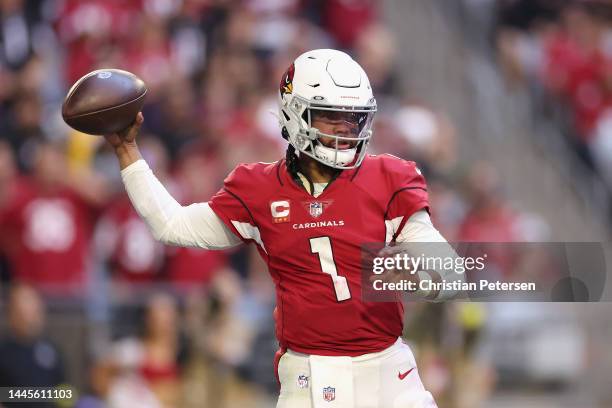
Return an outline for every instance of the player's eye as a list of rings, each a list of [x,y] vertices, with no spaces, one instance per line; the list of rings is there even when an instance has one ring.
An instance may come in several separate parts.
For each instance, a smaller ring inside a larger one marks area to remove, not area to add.
[[[320,120],[332,122],[346,122],[351,124],[358,125],[361,130],[366,121],[367,115],[366,113],[348,112],[333,111],[321,110],[314,110],[314,108],[311,112],[311,121]]]

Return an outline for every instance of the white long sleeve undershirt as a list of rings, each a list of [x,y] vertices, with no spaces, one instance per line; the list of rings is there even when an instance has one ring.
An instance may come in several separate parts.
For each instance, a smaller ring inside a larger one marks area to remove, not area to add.
[[[197,247],[208,249],[227,249],[238,245],[243,242],[227,228],[223,222],[214,212],[207,203],[197,203],[186,206],[182,206],[174,199],[157,178],[144,160],[139,160],[121,171],[122,179],[129,197],[135,209],[148,226],[155,239],[167,244],[180,246]]]
[[[144,160],[139,160],[121,171],[122,179],[133,206],[146,223],[156,239],[167,244],[181,246],[198,247],[208,249],[221,249],[230,248],[238,245],[242,242],[223,222],[214,212],[207,203],[197,203],[186,206],[182,206],[174,199],[157,178]],[[445,240],[432,224],[427,211],[421,210],[413,214],[408,220],[397,238],[397,242],[445,242]]]

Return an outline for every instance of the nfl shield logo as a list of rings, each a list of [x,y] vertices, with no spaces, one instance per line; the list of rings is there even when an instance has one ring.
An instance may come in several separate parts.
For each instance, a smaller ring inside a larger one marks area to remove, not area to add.
[[[330,386],[323,388],[323,397],[325,401],[330,402],[335,400],[335,388],[333,387],[328,387]]]
[[[319,217],[323,212],[323,203],[319,202],[311,202],[309,206],[309,211],[311,216],[315,218]]]
[[[308,377],[305,375],[299,375],[297,380],[297,384],[299,388],[303,389],[308,387]]]

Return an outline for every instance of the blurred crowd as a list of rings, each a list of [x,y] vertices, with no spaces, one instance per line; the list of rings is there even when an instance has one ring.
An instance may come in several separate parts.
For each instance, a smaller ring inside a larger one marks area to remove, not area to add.
[[[504,0],[500,2],[496,41],[499,59],[510,84],[528,84],[540,98],[546,98],[544,111],[548,111],[564,129],[571,145],[582,162],[598,173],[612,191],[612,3],[608,0]]]
[[[143,113],[145,120],[139,144],[146,160],[171,193],[183,204],[207,200],[220,187],[226,174],[239,162],[273,161],[283,157],[286,143],[280,136],[276,115],[278,80],[298,54],[312,48],[337,48],[350,52],[368,72],[379,105],[371,153],[387,152],[418,162],[428,179],[434,222],[449,241],[516,241],[546,239],[547,228],[508,204],[496,168],[485,161],[465,165],[458,156],[456,129],[446,114],[404,95],[397,79],[402,69],[396,63],[399,42],[382,22],[381,2],[371,0],[0,0],[0,299],[9,319],[0,320],[0,386],[76,384],[82,395],[77,407],[268,406],[277,388],[272,371],[274,294],[264,266],[250,248],[216,252],[163,246],[155,242],[131,206],[122,186],[117,161],[102,139],[73,131],[61,121],[60,106],[70,84],[91,70],[106,67],[126,69],[142,77],[149,88]],[[608,78],[591,60],[606,57],[605,21],[579,7],[571,7],[563,14],[571,24],[565,29],[554,19],[545,26],[527,24],[499,37],[502,50],[519,40],[539,42],[543,50],[536,64],[527,52],[514,74],[540,72],[552,91],[566,98],[575,113],[577,133],[584,142],[595,140],[605,118]],[[478,305],[427,306],[409,305],[407,332],[421,359],[421,376],[444,406],[473,406],[491,391],[495,375],[470,357],[487,316]],[[66,343],[53,345],[47,335]],[[6,356],[25,360],[19,364]]]

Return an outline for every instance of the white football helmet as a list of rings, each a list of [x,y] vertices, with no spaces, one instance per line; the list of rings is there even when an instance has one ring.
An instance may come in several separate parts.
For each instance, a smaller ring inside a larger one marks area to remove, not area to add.
[[[367,147],[372,135],[371,127],[376,109],[376,102],[367,75],[360,65],[344,52],[330,49],[320,49],[307,52],[299,56],[284,74],[280,84],[279,105],[279,120],[283,135],[296,150],[297,155],[304,154],[327,166],[339,169],[351,169],[359,166],[365,156]],[[324,118],[334,123],[344,122],[353,130],[350,135],[326,134],[311,125],[315,117]],[[321,141],[321,136],[327,141],[325,146]]]

